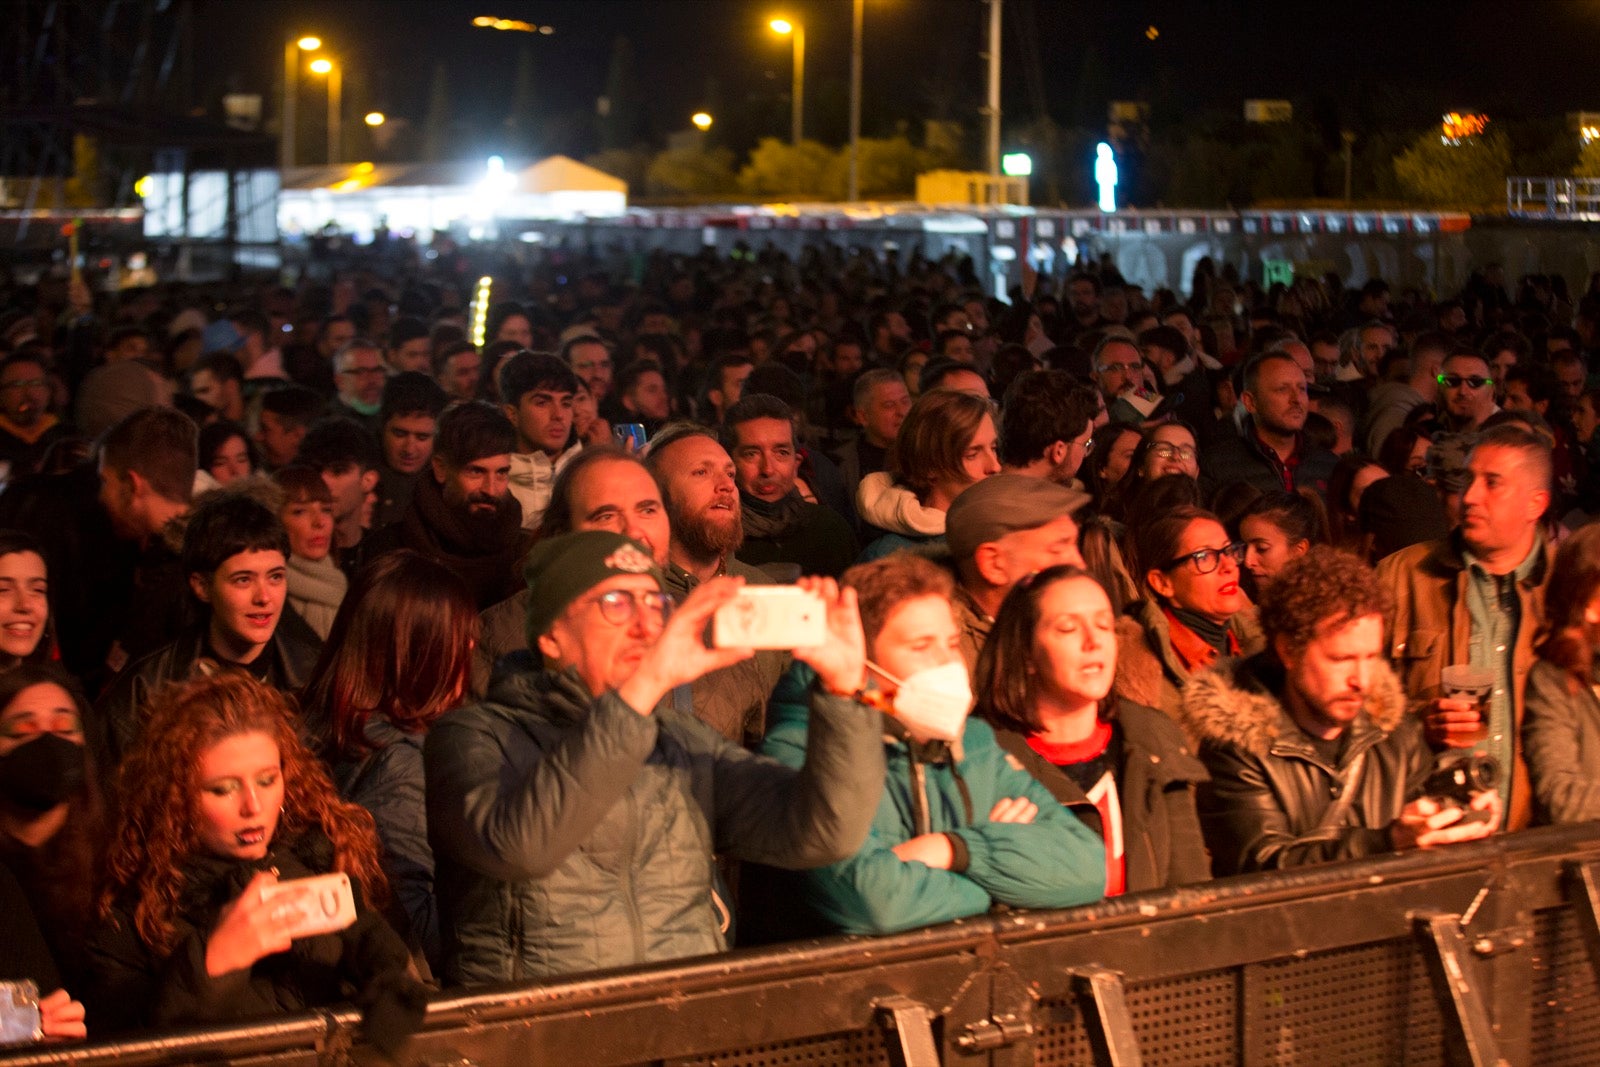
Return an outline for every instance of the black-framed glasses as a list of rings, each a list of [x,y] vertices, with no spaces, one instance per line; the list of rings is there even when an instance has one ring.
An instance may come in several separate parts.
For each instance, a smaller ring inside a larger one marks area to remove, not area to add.
[[[1184,445],[1180,446],[1165,442],[1153,444],[1150,450],[1153,455],[1162,460],[1169,460],[1175,458],[1180,458],[1185,461],[1191,461],[1197,458],[1197,450],[1194,446]]]
[[[1480,389],[1487,385],[1493,385],[1495,380],[1490,377],[1475,376],[1449,375],[1441,373],[1435,378],[1438,384],[1450,389],[1458,388],[1464,384],[1471,389],[1476,390]]]
[[[1160,569],[1164,571],[1174,570],[1186,563],[1192,564],[1196,573],[1202,575],[1211,573],[1218,569],[1224,556],[1232,558],[1236,565],[1242,565],[1247,552],[1247,543],[1238,540],[1220,548],[1205,548],[1176,558],[1163,565]]]
[[[628,590],[612,590],[595,598],[594,602],[598,605],[602,617],[611,624],[621,626],[631,623],[639,613],[641,602],[645,611],[656,620],[664,623],[669,616],[675,601],[670,594],[662,592],[646,592],[638,593]]]

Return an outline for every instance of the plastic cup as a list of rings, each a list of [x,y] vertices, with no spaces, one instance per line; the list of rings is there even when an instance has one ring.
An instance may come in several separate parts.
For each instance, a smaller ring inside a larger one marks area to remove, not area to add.
[[[1441,696],[1448,698],[1472,703],[1478,716],[1478,727],[1470,733],[1456,733],[1461,740],[1469,744],[1478,744],[1488,737],[1488,724],[1486,712],[1487,701],[1493,689],[1495,678],[1493,670],[1469,665],[1452,665],[1444,668],[1441,674]]]

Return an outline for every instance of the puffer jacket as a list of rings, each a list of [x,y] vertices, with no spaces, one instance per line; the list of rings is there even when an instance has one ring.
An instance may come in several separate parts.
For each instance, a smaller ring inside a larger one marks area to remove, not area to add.
[[[1025,908],[1061,908],[1092,902],[1105,894],[1105,851],[1097,835],[1054,800],[1050,793],[997,745],[989,724],[969,718],[960,742],[943,762],[928,762],[923,746],[911,742],[893,720],[881,715],[887,778],[880,779],[876,814],[865,843],[848,860],[800,874],[805,904],[831,930],[861,934],[884,934],[981,914],[996,902]],[[804,698],[813,676],[808,666],[795,665],[774,694],[771,726],[762,751],[790,766],[799,766],[818,737],[808,729]],[[954,858],[950,871],[898,859],[892,848],[923,833],[943,833],[950,837]],[[987,818],[996,801],[1026,795],[1040,810],[1032,823],[993,823]]]
[[[1526,694],[1526,712],[1522,727],[1522,738],[1536,806],[1536,820],[1542,824],[1562,824],[1600,819],[1600,696],[1594,684],[1573,685],[1570,673],[1548,661],[1539,660],[1529,672]]]
[[[1172,648],[1168,619],[1158,603],[1146,599],[1129,606],[1128,613],[1118,618],[1116,624],[1118,654],[1113,691],[1118,698],[1163,711],[1174,719],[1179,719],[1180,691],[1192,675]],[[1264,650],[1265,642],[1254,605],[1234,614],[1228,623],[1228,629],[1237,643],[1241,658]]]
[[[719,952],[726,948],[719,902],[713,897],[714,853],[786,868],[828,864],[852,853],[865,837],[884,778],[876,718],[851,700],[812,692],[809,702],[815,744],[804,768],[794,771],[730,743],[700,722],[663,706],[639,715],[613,691],[592,698],[572,671],[517,673],[498,680],[487,702],[454,712],[436,723],[424,747],[428,812],[448,984],[475,984],[548,977]]]
[[[1466,596],[1470,579],[1457,536],[1443,540],[1416,544],[1389,555],[1377,565],[1378,580],[1394,594],[1396,608],[1388,620],[1393,664],[1413,708],[1440,695],[1440,677],[1445,666],[1469,661],[1472,622]],[[1517,732],[1523,728],[1527,679],[1535,663],[1534,640],[1543,613],[1544,589],[1553,561],[1554,549],[1545,541],[1540,561],[1528,580],[1516,583],[1522,616],[1513,651],[1513,708]],[[1527,762],[1518,743],[1505,828],[1514,831],[1530,825],[1533,809]]]
[[[211,1023],[275,1016],[350,999],[392,1023],[397,1010],[413,1031],[421,1023],[427,991],[407,975],[410,958],[404,944],[378,912],[368,907],[356,882],[352,880],[358,920],[344,931],[297,940],[288,951],[265,957],[249,968],[214,977],[206,973],[206,947],[223,909],[235,899],[259,870],[276,869],[281,881],[328,873],[334,869],[334,848],[320,829],[312,829],[292,841],[276,842],[265,858],[249,862],[202,854],[186,862],[176,918],[177,940],[172,953],[161,959],[144,943],[133,923],[135,901],[121,901],[91,936],[89,946],[93,986],[83,995],[96,1034],[110,1034],[137,1027]]]
[[[397,928],[410,946],[424,957],[432,970],[439,966],[438,916],[433,887],[434,862],[426,831],[425,787],[422,752],[424,735],[405,733],[385,719],[373,718],[366,723],[365,738],[372,749],[359,759],[342,760],[335,765],[333,776],[342,797],[366,809],[373,817],[380,841],[382,866],[392,889],[398,911],[392,913],[398,923],[402,915],[405,926]]]
[[[1269,652],[1248,659],[1226,661],[1196,676],[1183,690],[1182,720],[1192,736],[1199,738],[1200,755],[1212,778],[1197,793],[1201,824],[1217,876],[1299,866],[1365,856],[1393,850],[1388,830],[1408,801],[1416,795],[1433,764],[1416,718],[1406,714],[1405,698],[1395,677],[1387,668],[1380,668],[1363,709],[1349,727],[1345,750],[1337,767],[1327,764],[1276,697],[1284,685],[1283,668]],[[1339,826],[1324,828],[1319,825],[1343,789],[1357,790]],[[1356,756],[1364,756],[1358,783],[1347,780]]]
[[[874,560],[900,550],[943,541],[947,513],[941,510],[925,507],[911,489],[896,482],[890,473],[881,471],[864,476],[858,485],[856,495],[857,512],[862,522],[864,547],[858,562]]]
[[[1178,726],[1162,712],[1123,700],[1116,703],[1115,719],[1121,729],[1123,764],[1117,773],[1128,893],[1207,881],[1212,875],[1197,816],[1195,787],[1210,776],[1192,751]],[[1065,806],[1098,822],[1098,812],[1072,777],[1031,748],[1025,734],[999,725],[994,729],[998,743]]]

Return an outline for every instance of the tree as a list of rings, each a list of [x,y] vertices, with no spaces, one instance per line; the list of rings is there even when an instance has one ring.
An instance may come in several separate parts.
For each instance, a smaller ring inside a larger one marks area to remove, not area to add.
[[[1394,160],[1395,175],[1409,198],[1428,206],[1466,210],[1492,208],[1504,203],[1506,178],[1511,162],[1510,144],[1505,134],[1497,128],[1452,146],[1442,143],[1438,129],[1421,134],[1411,147]]]
[[[752,152],[749,161],[738,173],[738,186],[742,191],[755,195],[776,195],[810,198],[837,199],[843,195],[844,188],[838,177],[838,154],[819,142],[804,139],[799,146],[774,138],[763,138]]]
[[[706,149],[699,147],[671,148],[658,154],[648,164],[645,186],[648,194],[654,196],[710,196],[731,193],[736,189],[733,152],[724,148]]]
[[[883,139],[861,138],[858,169],[859,193],[865,199],[893,199],[908,198],[914,193],[917,174],[928,169],[928,154],[914,147],[905,136]],[[836,156],[831,187],[848,187],[848,147]]]

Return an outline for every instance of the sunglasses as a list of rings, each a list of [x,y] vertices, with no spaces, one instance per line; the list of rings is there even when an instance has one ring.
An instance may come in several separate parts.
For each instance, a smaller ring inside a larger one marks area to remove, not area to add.
[[[1474,376],[1449,375],[1440,373],[1435,380],[1440,385],[1451,389],[1460,388],[1463,384],[1471,389],[1476,390],[1488,385],[1494,384],[1494,378]]]
[[[1173,559],[1159,568],[1164,571],[1174,570],[1186,563],[1192,564],[1194,571],[1202,575],[1211,573],[1217,570],[1225,556],[1233,559],[1236,565],[1242,565],[1247,552],[1247,545],[1243,542],[1233,542],[1221,548],[1207,548]]]

